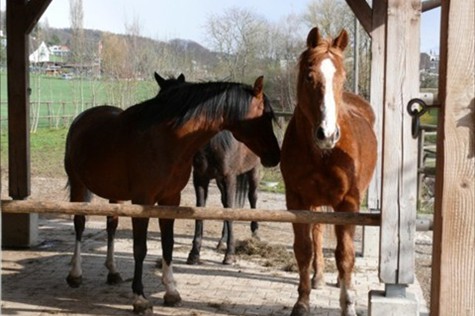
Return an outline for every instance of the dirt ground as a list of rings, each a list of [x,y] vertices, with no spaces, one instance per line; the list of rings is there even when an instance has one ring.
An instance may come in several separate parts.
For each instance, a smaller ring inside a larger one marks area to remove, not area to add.
[[[424,298],[429,304],[430,294],[431,255],[432,249],[432,234],[427,232],[421,233],[416,234],[416,276],[422,290]],[[31,199],[68,201],[67,192],[65,188],[66,178],[50,178],[33,177]],[[261,240],[282,246],[290,252],[293,239],[291,225],[287,223],[261,223],[260,236]],[[285,197],[281,194],[261,192],[259,196],[258,207],[269,209],[285,209]],[[216,252],[219,258],[222,254],[213,248],[221,230],[221,223],[216,221],[206,221],[205,226],[205,239],[208,245],[206,251]],[[176,235],[187,235],[188,240],[193,231],[193,221],[187,220],[177,220],[175,225]],[[249,223],[237,222],[235,226],[235,235],[237,240],[243,240],[251,237]],[[190,183],[182,193],[182,204],[191,206],[195,204],[194,192]],[[40,240],[40,247],[46,248],[58,246],[58,236],[41,236],[45,240]],[[210,189],[210,195],[208,201],[208,206],[220,206],[218,191],[213,183]],[[159,241],[159,231],[157,221],[152,220],[150,226],[150,239]],[[264,266],[269,265],[269,260],[260,256],[250,256],[245,259],[255,262],[257,266]],[[191,246],[179,243],[175,247],[175,251],[187,253]],[[119,230],[130,230],[130,220],[121,220]],[[361,248],[361,228],[358,228],[356,239],[356,248],[358,252]],[[331,234],[331,229],[327,229],[327,236],[329,240],[326,244],[329,250],[334,246]],[[2,199],[8,199],[5,177],[2,182]],[[98,232],[87,225],[86,234],[91,235]],[[70,236],[72,245],[73,235],[72,226],[64,233]],[[2,267],[2,278],[8,280],[8,272]],[[95,197],[93,203],[107,203],[107,201]],[[328,252],[329,261],[333,263],[331,252]],[[42,215],[43,218],[56,218],[50,215]],[[95,222],[98,218],[90,218],[88,222]],[[328,269],[334,269],[334,266],[330,263]],[[5,255],[2,261],[5,268]],[[56,234],[52,230],[50,234]]]

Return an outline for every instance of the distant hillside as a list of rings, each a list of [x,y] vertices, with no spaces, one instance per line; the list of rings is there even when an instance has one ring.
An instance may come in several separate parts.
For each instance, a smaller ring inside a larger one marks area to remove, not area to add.
[[[154,50],[158,52],[166,50],[172,51],[179,56],[183,55],[187,56],[199,64],[209,66],[214,65],[217,61],[217,53],[212,52],[198,43],[190,40],[174,39],[167,42],[155,40],[147,37],[138,36],[136,39],[138,47],[154,47]],[[44,30],[45,41],[49,44],[60,44],[68,46],[71,46],[72,38],[72,28],[66,28],[58,29],[56,28],[49,28],[48,30]],[[85,43],[90,47],[97,47],[98,43],[102,40],[104,36],[111,33],[98,30],[84,29]],[[127,38],[131,37],[129,35],[113,34],[119,37]]]

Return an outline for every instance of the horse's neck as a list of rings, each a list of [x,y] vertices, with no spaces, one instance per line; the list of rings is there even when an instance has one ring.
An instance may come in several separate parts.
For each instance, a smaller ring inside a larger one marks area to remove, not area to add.
[[[185,158],[189,158],[193,156],[197,151],[208,143],[214,135],[215,136],[221,129],[219,125],[210,123],[203,120],[202,119],[200,124],[200,121],[190,121],[177,128],[172,128],[173,138],[174,140],[172,144],[181,154]]]

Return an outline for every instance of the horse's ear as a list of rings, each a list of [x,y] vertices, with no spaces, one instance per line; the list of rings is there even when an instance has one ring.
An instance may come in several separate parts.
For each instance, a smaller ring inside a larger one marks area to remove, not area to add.
[[[160,76],[157,72],[154,72],[154,76],[156,81],[161,88],[164,83],[165,81],[165,79]]]
[[[178,81],[182,83],[186,82],[185,81],[185,77],[184,74],[181,73],[178,77],[177,80]]]
[[[332,46],[334,47],[338,47],[342,52],[347,46],[349,41],[348,34],[345,29],[342,29],[339,35],[333,41]]]
[[[315,48],[320,40],[320,36],[319,31],[317,27],[315,27],[311,29],[307,37],[307,47],[310,48]]]
[[[262,76],[261,76],[257,78],[254,84],[253,91],[255,97],[259,97],[262,96],[263,92],[263,81],[264,77]]]

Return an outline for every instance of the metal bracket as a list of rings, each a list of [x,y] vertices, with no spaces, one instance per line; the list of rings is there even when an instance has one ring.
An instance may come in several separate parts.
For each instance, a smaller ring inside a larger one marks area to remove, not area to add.
[[[419,98],[414,98],[409,101],[407,106],[407,110],[409,114],[412,118],[412,124],[411,128],[412,136],[415,140],[419,137],[420,133],[420,117],[424,114],[431,108],[438,108],[440,105],[429,105],[423,100]]]

